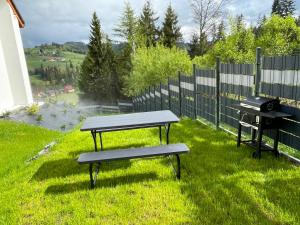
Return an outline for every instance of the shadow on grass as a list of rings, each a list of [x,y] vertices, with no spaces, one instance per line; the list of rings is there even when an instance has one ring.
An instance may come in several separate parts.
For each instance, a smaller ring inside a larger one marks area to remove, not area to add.
[[[111,147],[109,148],[105,148],[105,145],[103,145],[104,149],[104,151],[111,150],[122,149],[133,148],[137,148],[142,147],[145,145],[143,144],[123,144],[125,145],[120,145]],[[88,149],[86,150],[71,151],[67,154],[74,158],[79,156],[82,153],[86,153],[94,151],[90,149]],[[99,148],[99,144],[98,147],[98,149],[100,152]]]
[[[269,199],[264,199],[264,195],[274,199],[281,199],[274,204],[279,208],[286,208],[288,212],[293,215],[293,209],[288,209],[284,206],[293,199],[287,200],[282,197],[284,188],[281,181],[274,181],[275,177],[269,176],[269,173],[287,172],[294,166],[282,159],[275,159],[272,154],[264,153],[261,160],[251,158],[253,149],[245,146],[236,147],[235,137],[224,132],[215,130],[191,120],[184,120],[179,124],[173,125],[170,134],[170,143],[184,142],[190,147],[190,153],[181,156],[182,179],[180,183],[182,192],[196,205],[193,215],[199,224],[251,224],[260,222],[263,224],[281,224],[282,221],[275,215],[281,212],[272,212],[268,209]],[[162,160],[162,164],[167,164],[168,160]],[[265,182],[266,177],[273,181]],[[293,180],[293,182],[298,182],[298,180]],[[274,217],[269,215],[274,213]],[[284,194],[286,198],[289,196]]]
[[[34,175],[33,174],[32,180],[44,180],[54,178],[58,178],[70,176],[85,173],[89,172],[88,171],[88,165],[79,165],[77,161],[74,159],[60,159],[58,160],[50,161],[46,162],[43,164],[41,166]],[[102,163],[101,167],[101,171],[110,171],[120,169],[124,169],[129,168],[131,164],[130,160],[123,160],[119,161],[113,162],[108,162]]]
[[[132,174],[116,177],[101,179],[101,172],[99,172],[97,182],[95,188],[95,189],[106,188],[114,188],[121,185],[126,185],[136,183],[151,181],[152,180],[157,179],[157,174],[153,172],[141,174]],[[50,186],[46,189],[45,193],[48,194],[52,194],[56,195],[59,194],[65,194],[83,190],[88,190],[95,191],[92,189],[90,189],[90,181],[88,180],[87,181],[81,182],[72,183],[57,185]],[[89,179],[89,177],[88,172],[86,178]]]

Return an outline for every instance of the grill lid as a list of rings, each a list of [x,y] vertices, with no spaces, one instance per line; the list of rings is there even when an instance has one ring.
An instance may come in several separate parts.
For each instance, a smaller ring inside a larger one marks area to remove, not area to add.
[[[258,111],[263,112],[275,111],[279,110],[280,105],[280,101],[279,99],[275,99],[263,97],[248,97],[248,98],[241,102],[241,106],[247,108],[251,108]]]

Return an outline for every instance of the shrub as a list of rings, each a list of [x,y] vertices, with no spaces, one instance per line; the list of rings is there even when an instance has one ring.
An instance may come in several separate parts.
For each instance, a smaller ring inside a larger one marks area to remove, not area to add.
[[[41,114],[37,115],[36,120],[36,121],[41,122],[43,119],[43,117]]]
[[[35,115],[39,112],[39,108],[40,109],[38,104],[32,104],[31,106],[27,107],[27,109],[26,110],[29,115]]]

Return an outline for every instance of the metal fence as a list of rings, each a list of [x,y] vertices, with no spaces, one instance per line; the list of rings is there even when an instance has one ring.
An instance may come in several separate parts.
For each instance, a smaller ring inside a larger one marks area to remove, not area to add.
[[[262,57],[257,53],[257,64],[221,64],[218,59],[216,63],[216,69],[210,70],[200,69],[194,66],[192,75],[188,75],[179,73],[177,79],[169,79],[166,84],[161,83],[155,87],[150,88],[133,99],[134,107],[135,111],[149,111],[154,110],[169,109],[179,116],[186,116],[192,118],[201,118],[210,122],[223,129],[237,128],[238,124],[238,111],[233,106],[248,96],[256,95],[271,97],[279,97],[284,105],[282,110],[295,116],[286,120],[284,126],[280,131],[280,142],[295,149],[300,150],[300,56]],[[273,133],[267,133],[268,136],[272,137]]]

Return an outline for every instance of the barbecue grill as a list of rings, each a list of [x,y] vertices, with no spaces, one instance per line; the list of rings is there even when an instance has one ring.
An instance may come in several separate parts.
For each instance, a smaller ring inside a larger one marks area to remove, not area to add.
[[[255,158],[261,158],[261,151],[272,151],[277,158],[279,155],[278,146],[279,134],[279,130],[282,126],[283,122],[283,118],[289,117],[292,115],[284,113],[280,111],[281,106],[278,98],[274,99],[270,98],[258,97],[249,97],[240,103],[237,107],[239,110],[240,119],[239,117],[238,135],[237,144],[239,148],[240,143],[244,143],[252,147],[256,147],[256,151],[251,155]],[[262,142],[262,138],[264,130],[275,130],[274,142],[274,146],[270,147]],[[242,127],[247,127],[251,129],[251,140],[246,140],[242,141],[241,138]]]

